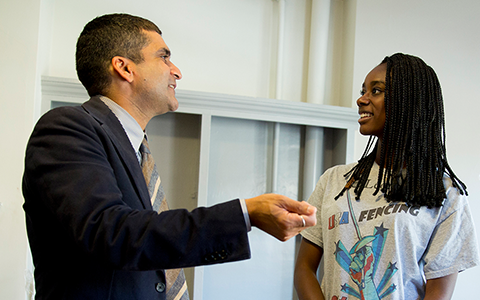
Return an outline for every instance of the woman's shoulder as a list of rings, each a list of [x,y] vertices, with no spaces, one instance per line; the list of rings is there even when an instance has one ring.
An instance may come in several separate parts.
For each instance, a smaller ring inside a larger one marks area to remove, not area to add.
[[[443,182],[446,194],[446,198],[443,204],[444,210],[447,208],[453,207],[457,209],[458,209],[459,205],[461,207],[468,205],[467,202],[467,195],[460,189],[455,186],[452,180],[448,174],[444,174],[443,178]]]
[[[354,162],[354,163],[338,165],[333,166],[327,169],[324,173],[325,176],[335,176],[335,177],[339,175],[343,176],[348,172],[354,167],[357,165],[357,162]]]

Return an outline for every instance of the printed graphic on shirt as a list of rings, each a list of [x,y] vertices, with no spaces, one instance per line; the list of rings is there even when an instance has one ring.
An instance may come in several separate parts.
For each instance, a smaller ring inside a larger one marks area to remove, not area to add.
[[[373,220],[384,215],[386,216],[391,214],[404,213],[409,214],[413,216],[417,216],[419,212],[420,208],[419,207],[409,206],[404,203],[398,203],[396,204],[390,204],[383,206],[366,210],[364,210],[359,213],[358,222],[365,222]],[[331,216],[328,220],[328,229],[331,230],[341,225],[345,224],[349,224],[350,213],[347,211],[341,212]]]
[[[347,189],[347,199],[349,208],[349,212],[344,212],[333,216],[329,220],[329,230],[340,225],[349,223],[349,214],[354,227],[358,240],[349,251],[341,240],[336,243],[335,258],[340,267],[347,272],[352,280],[357,285],[354,287],[345,282],[341,287],[341,291],[359,299],[365,299],[372,300],[381,299],[395,292],[397,288],[395,284],[389,284],[390,281],[398,269],[396,263],[388,262],[388,266],[384,272],[380,282],[374,282],[375,275],[383,252],[389,229],[384,227],[383,223],[379,226],[374,228],[373,232],[369,235],[363,236],[359,228],[353,209],[349,192]],[[398,213],[403,206],[400,204],[393,206],[387,206],[360,212],[359,221],[370,220],[374,219],[382,214]],[[405,205],[404,212],[409,212],[413,215],[418,214],[418,210],[413,210]],[[341,299],[335,296],[331,299]]]

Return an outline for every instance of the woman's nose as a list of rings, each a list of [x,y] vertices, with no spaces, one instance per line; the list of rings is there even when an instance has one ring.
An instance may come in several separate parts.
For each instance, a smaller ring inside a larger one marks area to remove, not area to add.
[[[364,94],[358,98],[356,102],[357,104],[357,106],[368,105],[370,101],[368,97],[367,98],[367,93]]]

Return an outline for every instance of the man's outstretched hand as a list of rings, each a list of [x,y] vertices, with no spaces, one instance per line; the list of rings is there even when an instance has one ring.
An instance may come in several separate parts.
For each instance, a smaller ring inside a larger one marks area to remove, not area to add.
[[[282,195],[274,194],[265,194],[253,198],[245,199],[246,204],[252,226],[255,226],[281,241],[286,241],[306,228],[316,224],[316,208],[308,203],[296,201]]]

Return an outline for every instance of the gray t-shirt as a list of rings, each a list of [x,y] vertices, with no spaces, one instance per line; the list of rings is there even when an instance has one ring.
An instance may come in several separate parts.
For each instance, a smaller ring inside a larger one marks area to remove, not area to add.
[[[359,200],[355,200],[353,187],[337,200],[334,200],[346,183],[345,175],[355,164],[332,167],[322,175],[308,202],[317,207],[317,225],[303,231],[301,236],[323,248],[323,274],[321,287],[326,299],[373,299],[423,299],[426,280],[445,276],[477,265],[480,261],[474,225],[466,197],[460,195],[447,176],[443,177],[447,193],[447,199],[442,207],[429,209],[425,207],[409,207],[404,203],[388,203],[381,192],[373,196],[380,166],[374,164],[369,176],[369,180]]]

